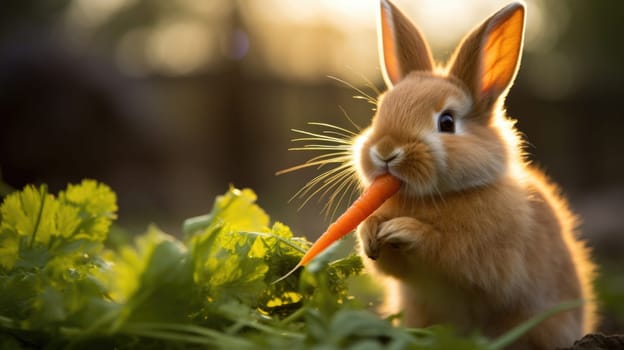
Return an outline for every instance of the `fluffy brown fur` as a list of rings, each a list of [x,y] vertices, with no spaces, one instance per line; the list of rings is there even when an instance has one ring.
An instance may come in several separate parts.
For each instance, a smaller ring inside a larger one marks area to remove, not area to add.
[[[389,278],[388,304],[403,312],[405,325],[419,327],[448,322],[464,333],[478,330],[489,336],[497,336],[524,321],[564,301],[582,299],[586,301],[582,308],[558,314],[542,323],[512,346],[522,349],[550,349],[571,345],[574,340],[592,330],[595,322],[592,286],[593,267],[586,248],[576,237],[576,220],[558,191],[541,172],[524,162],[520,140],[512,122],[504,114],[502,103],[517,71],[522,47],[525,8],[522,4],[512,4],[499,11],[474,30],[463,40],[448,66],[434,71],[429,48],[417,29],[393,4],[382,0],[380,40],[381,56],[389,89],[379,100],[378,111],[370,127],[363,131],[354,144],[353,155],[360,182],[364,186],[381,173],[389,172],[403,180],[402,190],[357,228],[360,247],[369,268],[377,272],[380,278]],[[453,116],[456,128],[454,133],[438,131],[438,117],[447,112]]]

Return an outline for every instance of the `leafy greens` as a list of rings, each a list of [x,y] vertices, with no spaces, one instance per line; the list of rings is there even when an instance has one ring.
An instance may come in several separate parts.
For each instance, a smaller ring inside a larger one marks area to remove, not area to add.
[[[183,226],[184,238],[178,239],[153,226],[129,244],[106,244],[117,212],[116,196],[109,187],[92,180],[85,180],[80,184],[70,185],[56,196],[48,192],[46,186],[30,186],[6,196],[0,208],[0,348],[23,349],[91,348],[96,349],[280,349],[443,349],[447,348],[492,349],[483,337],[457,338],[445,328],[407,329],[393,326],[390,320],[381,319],[352,297],[348,281],[363,269],[358,256],[337,257],[330,252],[322,255],[297,274],[277,284],[272,283],[297,263],[311,243],[302,238],[294,237],[290,229],[282,223],[271,223],[268,215],[255,204],[256,196],[251,190],[230,188],[228,192],[216,199],[212,211],[205,215],[187,220]]]

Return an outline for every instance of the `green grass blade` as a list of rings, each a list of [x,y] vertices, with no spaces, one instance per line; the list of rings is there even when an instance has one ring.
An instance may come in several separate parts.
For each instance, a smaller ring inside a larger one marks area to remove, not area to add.
[[[512,329],[493,341],[489,345],[489,349],[494,350],[499,350],[508,346],[537,325],[547,319],[558,313],[571,310],[582,306],[583,302],[582,300],[575,300],[561,303],[551,309],[539,314]]]

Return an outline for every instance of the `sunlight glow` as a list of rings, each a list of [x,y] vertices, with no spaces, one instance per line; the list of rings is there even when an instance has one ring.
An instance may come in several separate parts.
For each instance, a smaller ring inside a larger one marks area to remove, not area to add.
[[[321,0],[317,1],[299,0],[267,0],[262,2],[254,1],[247,1],[242,9],[244,18],[251,32],[260,43],[260,53],[267,61],[269,70],[282,77],[309,80],[323,80],[328,75],[338,75],[352,82],[362,82],[364,78],[373,79],[378,73],[377,64],[375,21],[378,3],[374,1],[350,0]]]
[[[317,1],[295,0],[267,0],[262,2],[246,0],[243,14],[257,40],[270,69],[277,75],[302,79],[322,79],[326,75],[336,74],[356,84],[362,84],[364,77],[374,81],[380,75],[377,54],[376,28],[379,2],[375,0],[321,0]],[[454,0],[393,0],[421,29],[432,46],[436,59],[444,61],[466,33],[480,23],[490,14],[506,5],[509,0],[484,0],[476,1]],[[550,36],[541,34],[551,23],[544,22],[541,0],[529,0],[527,39],[526,46],[529,50],[536,44],[541,44]]]
[[[508,4],[510,0],[482,0],[476,1],[454,0],[420,0],[416,1],[404,0],[394,0],[422,30],[438,59],[442,58],[446,59],[464,35],[477,26],[491,14]],[[527,7],[526,48],[531,49],[537,44],[541,44],[541,40],[545,37],[544,33],[547,29],[552,32],[548,25],[553,23],[546,23],[544,19],[542,0],[527,0]]]
[[[122,71],[132,75],[145,75],[153,72],[171,75],[181,75],[218,68],[220,63],[235,60],[250,73],[275,75],[286,80],[326,81],[328,75],[336,76],[357,85],[381,80],[377,50],[377,19],[379,8],[379,0],[240,0],[236,1],[226,0],[197,1],[193,0],[171,0],[164,7],[158,2],[141,3],[136,0],[72,0],[66,14],[68,32],[77,40],[88,44],[98,30],[110,23],[113,18],[127,10],[142,12],[146,6],[155,18],[142,22],[121,24],[124,28],[112,28],[118,31],[116,43],[112,43],[116,61]],[[509,0],[393,0],[421,29],[430,44],[438,61],[446,60],[464,35],[495,11],[507,4]],[[567,24],[568,17],[565,2],[547,2],[543,0],[526,0],[528,8],[525,50],[530,51],[549,50]],[[557,16],[547,15],[556,11]]]

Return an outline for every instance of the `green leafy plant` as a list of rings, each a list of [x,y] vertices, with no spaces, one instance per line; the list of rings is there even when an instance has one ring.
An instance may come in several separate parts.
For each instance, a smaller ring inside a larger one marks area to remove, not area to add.
[[[271,223],[267,214],[255,204],[256,196],[252,191],[232,188],[224,195],[217,198],[210,214],[186,220],[183,226],[184,237],[179,239],[165,233],[154,226],[127,243],[106,244],[117,212],[116,197],[109,187],[91,180],[86,180],[77,185],[70,185],[56,196],[49,194],[45,186],[30,186],[6,196],[0,208],[0,348],[21,349],[55,348],[126,349],[283,349],[500,349],[524,332],[519,328],[494,342],[478,336],[467,338],[456,337],[448,328],[408,329],[393,326],[390,320],[381,319],[352,297],[348,281],[362,271],[362,263],[356,255],[341,256],[331,249],[281,283],[272,283],[298,262],[311,243],[302,238],[294,237],[290,229],[282,223]]]

